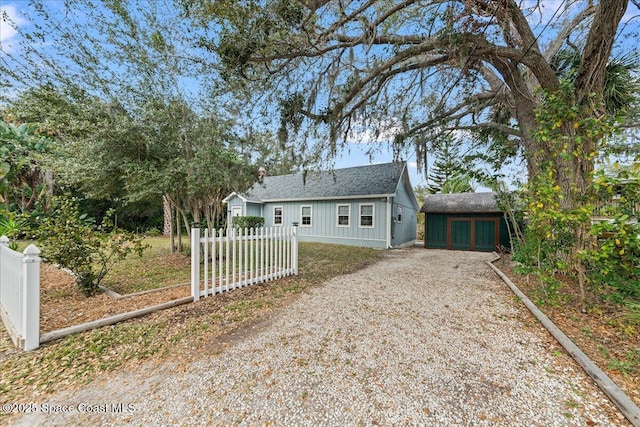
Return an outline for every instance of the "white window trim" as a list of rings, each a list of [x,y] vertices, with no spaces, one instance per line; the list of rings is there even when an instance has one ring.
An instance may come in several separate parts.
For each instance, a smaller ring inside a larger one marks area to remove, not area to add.
[[[400,205],[397,205],[397,209],[396,216],[397,223],[402,223],[403,209],[404,208]]]
[[[283,206],[273,206],[272,215],[273,213],[273,225],[276,226],[283,226],[284,222],[284,213]],[[276,215],[275,213],[276,209],[280,209],[281,213],[280,218],[281,216],[281,221],[278,225],[278,223],[276,223]]]
[[[300,222],[299,226],[302,227],[312,227],[313,225],[313,209],[312,205],[301,205],[300,210]],[[303,215],[302,213],[304,208],[308,207],[310,211],[309,217],[310,219],[310,224],[303,224]]]
[[[358,224],[359,228],[375,228],[375,204],[373,203],[360,203],[359,205],[358,214],[359,212],[358,219]],[[372,225],[370,226],[363,226],[362,223],[362,212],[361,210],[362,206],[371,206],[372,208]]]
[[[232,206],[231,209],[231,216],[232,218],[236,216],[242,216],[243,212],[242,206]],[[239,215],[235,215],[234,212],[237,212],[239,209]]]
[[[340,204],[336,205],[336,227],[344,228],[348,228],[351,227],[351,205],[349,204]],[[339,219],[340,215],[339,211],[340,207],[345,207],[345,205],[348,209],[347,215],[348,219],[348,223],[347,225],[343,225],[339,224]]]

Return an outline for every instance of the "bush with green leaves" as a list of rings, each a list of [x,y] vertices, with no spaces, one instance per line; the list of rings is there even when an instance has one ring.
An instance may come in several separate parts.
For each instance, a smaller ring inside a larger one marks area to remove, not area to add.
[[[594,222],[589,233],[594,237],[593,246],[584,252],[584,257],[589,267],[591,283],[599,287],[604,287],[605,293],[616,302],[631,301],[640,301],[640,226],[638,219],[640,200],[640,177],[637,172],[623,171],[616,176],[609,174],[601,173],[596,177],[594,185],[600,200],[605,201],[598,213],[602,220]]]
[[[561,205],[558,195],[560,190],[554,178],[554,171],[550,168],[546,174],[539,174],[531,179],[521,197],[527,216],[522,240],[515,242],[513,259],[519,263],[517,271],[524,274],[533,273],[541,282],[539,303],[558,304],[562,302],[562,296],[558,293],[560,285],[558,274],[572,274],[574,269],[571,259],[571,255],[576,239],[575,231],[590,221],[592,206],[586,205],[574,208],[566,208]]]
[[[606,140],[615,133],[618,116],[606,114],[597,120],[576,105],[572,97],[574,92],[573,81],[564,79],[557,91],[547,91],[542,94],[544,100],[542,105],[536,112],[537,127],[534,136],[544,149],[532,157],[537,163],[538,172],[530,177],[522,197],[526,223],[522,243],[515,248],[514,259],[521,263],[527,271],[537,274],[542,282],[558,288],[558,273],[575,277],[579,289],[581,305],[586,303],[586,292],[589,279],[584,253],[593,238],[588,233],[594,208],[593,172],[589,163],[597,157]]]
[[[78,285],[83,293],[88,297],[94,294],[99,290],[99,285],[109,271],[117,262],[134,253],[140,256],[146,247],[143,243],[143,236],[139,236],[114,228],[107,215],[100,225],[96,225],[95,221],[79,211],[78,207],[74,200],[62,197],[54,200],[53,210],[50,216],[45,219],[36,233],[36,238],[42,250],[42,256],[49,261],[57,264],[72,271],[76,275]]]
[[[264,218],[257,216],[235,216],[232,220],[233,227],[242,229],[249,228],[258,228],[263,227],[264,223]]]

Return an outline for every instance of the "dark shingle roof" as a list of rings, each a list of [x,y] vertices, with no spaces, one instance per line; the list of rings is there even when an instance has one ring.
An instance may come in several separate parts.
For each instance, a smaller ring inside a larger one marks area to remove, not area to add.
[[[423,206],[420,212],[435,213],[486,213],[501,212],[496,203],[495,197],[495,193],[491,192],[485,193],[470,193],[448,194],[430,194],[425,197]]]
[[[262,183],[256,183],[242,196],[249,200],[258,202],[271,201],[329,199],[379,195],[393,195],[404,170],[406,166],[405,162],[388,163],[348,168],[325,172],[308,172],[305,181],[302,173],[276,176],[266,176]]]

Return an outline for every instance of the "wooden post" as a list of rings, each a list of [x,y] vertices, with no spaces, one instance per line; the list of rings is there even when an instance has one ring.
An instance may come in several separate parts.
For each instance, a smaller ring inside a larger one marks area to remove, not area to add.
[[[191,230],[191,291],[194,302],[198,301],[200,296],[200,279],[199,275],[200,271],[200,227],[199,223],[193,222]]]
[[[22,331],[24,335],[24,340],[23,349],[27,351],[39,348],[40,333],[39,329],[40,313],[40,263],[41,259],[39,256],[41,252],[35,245],[31,244],[22,252],[25,256],[22,261],[22,267],[23,271],[22,278]]]

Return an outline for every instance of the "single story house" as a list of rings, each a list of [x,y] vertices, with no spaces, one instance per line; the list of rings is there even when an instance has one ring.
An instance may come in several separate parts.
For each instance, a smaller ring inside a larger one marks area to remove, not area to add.
[[[431,194],[426,196],[421,210],[425,215],[425,225],[424,244],[425,248],[479,251],[495,251],[499,246],[510,247],[508,228],[502,211],[498,208],[495,198],[495,193],[460,193],[458,194]]]
[[[304,178],[302,173],[276,176],[264,176],[243,194],[233,192],[222,201],[227,204],[228,216],[262,216],[266,227],[298,225],[299,240],[379,248],[391,248],[414,244],[416,237],[416,228],[419,206],[410,182],[406,162],[389,163],[339,169],[325,172],[308,172]]]

